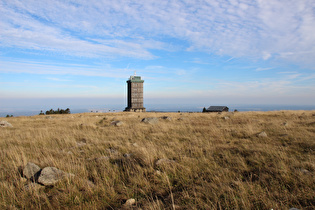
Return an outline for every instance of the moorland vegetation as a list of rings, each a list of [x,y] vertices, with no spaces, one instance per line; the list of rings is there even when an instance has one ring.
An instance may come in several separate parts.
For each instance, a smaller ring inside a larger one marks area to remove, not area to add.
[[[7,121],[14,127],[0,127],[0,209],[118,209],[122,208],[145,209],[292,209],[315,209],[315,181],[314,177],[315,165],[315,111],[275,111],[273,112],[197,113],[92,113],[46,116],[42,115],[26,117],[0,118]],[[33,182],[23,176],[23,169],[30,161],[42,168],[49,166],[57,168],[65,172],[73,174],[51,186],[39,185],[29,185]],[[141,120],[146,117],[157,118],[153,123],[145,123]],[[132,204],[127,202],[134,198]]]

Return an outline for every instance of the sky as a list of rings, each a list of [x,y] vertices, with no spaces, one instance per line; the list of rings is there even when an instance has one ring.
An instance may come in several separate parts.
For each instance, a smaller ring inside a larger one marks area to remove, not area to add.
[[[315,0],[307,0],[142,0],[0,0],[0,109],[5,110],[27,107],[68,106],[79,107],[106,106],[113,104],[125,107],[127,103],[126,98],[127,91],[126,80],[135,73],[144,79],[144,105],[157,104],[190,105],[201,106],[236,104],[270,104],[315,105]]]

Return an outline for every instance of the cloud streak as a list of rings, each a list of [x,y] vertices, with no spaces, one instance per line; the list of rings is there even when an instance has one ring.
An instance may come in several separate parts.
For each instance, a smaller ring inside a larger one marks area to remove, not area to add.
[[[153,59],[157,57],[151,50],[176,50],[201,51],[234,57],[250,57],[267,59],[280,59],[306,65],[314,64],[315,50],[315,17],[314,12],[315,2],[311,0],[295,1],[291,0],[285,1],[280,0],[266,1],[235,0],[227,1],[216,0],[210,1],[182,1],[174,0],[158,2],[151,0],[142,1],[128,0],[104,1],[95,0],[87,1],[58,1],[11,0],[1,2],[1,46],[44,51],[84,57],[129,57],[143,59]],[[170,39],[174,39],[170,47]]]

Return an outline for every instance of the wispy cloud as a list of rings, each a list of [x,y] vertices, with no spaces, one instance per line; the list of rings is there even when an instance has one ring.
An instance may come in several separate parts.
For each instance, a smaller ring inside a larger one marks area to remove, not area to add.
[[[258,68],[254,71],[265,71],[273,69],[274,68],[271,67],[267,68]]]
[[[48,80],[60,82],[68,82],[72,80],[70,80],[58,78],[53,78],[49,77],[51,78],[45,78]]]
[[[2,17],[1,22],[1,46],[45,51],[78,56],[94,57],[111,56],[120,56],[144,59],[152,59],[157,57],[151,50],[170,50],[175,48],[199,51],[199,50],[234,57],[246,56],[267,59],[278,58],[299,63],[314,64],[315,50],[315,16],[314,12],[315,2],[311,0],[296,1],[292,0],[254,1],[246,0],[224,1],[219,0],[195,2],[169,1],[157,4],[154,0],[140,1],[130,0],[100,1],[96,0],[86,1],[51,1],[14,0],[10,1],[1,1],[0,5]],[[173,39],[173,46],[169,48],[169,38]]]

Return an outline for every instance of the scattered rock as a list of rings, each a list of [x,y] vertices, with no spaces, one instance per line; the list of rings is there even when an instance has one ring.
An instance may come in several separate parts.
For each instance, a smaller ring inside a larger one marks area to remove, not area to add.
[[[290,123],[287,122],[283,123],[283,126],[287,127],[289,124]]]
[[[187,119],[185,117],[181,117],[177,119],[180,121],[185,121]]]
[[[54,119],[50,116],[47,116],[44,118],[49,119]]]
[[[156,169],[156,174],[159,175],[163,174],[162,173],[161,171],[157,170]]]
[[[67,154],[69,155],[73,155],[73,152],[72,151],[68,151]]]
[[[225,120],[229,120],[231,118],[227,116],[226,116],[222,118]]]
[[[111,125],[118,127],[122,126],[124,123],[121,121],[113,121],[112,120]]]
[[[28,179],[33,179],[35,181],[38,177],[41,170],[41,168],[35,164],[30,162],[28,162],[24,168],[23,171],[23,176],[24,176]]]
[[[161,118],[161,119],[169,121],[172,121],[172,118],[167,116],[163,116],[159,118]]]
[[[111,154],[119,154],[119,153],[116,149],[112,148],[108,149],[106,149],[107,152]]]
[[[0,121],[0,127],[13,127],[12,124],[8,123],[10,122],[4,121]]]
[[[158,122],[158,118],[154,117],[150,117],[148,118],[143,118],[142,121],[143,123],[152,124],[157,124]]]
[[[156,161],[155,165],[158,166],[163,165],[161,164],[166,164],[175,163],[175,161],[174,160],[164,159],[160,159]]]
[[[86,145],[86,143],[81,141],[82,142],[77,142],[77,147],[82,147]]]
[[[126,153],[122,155],[126,158],[131,158],[132,154],[130,153]]]
[[[42,184],[46,186],[53,185],[57,183],[59,181],[66,177],[70,177],[75,175],[71,174],[70,174],[58,169],[54,167],[46,167],[41,171],[40,175],[38,179],[38,183]]]
[[[136,203],[135,199],[131,198],[129,199],[128,199],[124,205],[124,206],[129,207],[130,207]]]
[[[139,147],[137,143],[135,143],[131,144],[135,147]]]
[[[258,136],[259,137],[264,137],[262,138],[269,136],[265,133],[267,132],[262,131],[264,132],[259,133]]]

